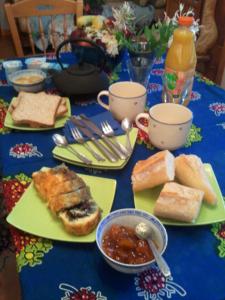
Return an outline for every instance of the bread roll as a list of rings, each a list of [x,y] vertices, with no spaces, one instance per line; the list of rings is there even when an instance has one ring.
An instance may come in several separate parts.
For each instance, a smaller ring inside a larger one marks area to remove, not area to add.
[[[146,160],[138,161],[134,167],[132,174],[132,179],[131,177],[132,183],[133,191],[140,191],[148,188],[152,188],[163,183],[174,180],[175,172],[175,168],[174,157],[168,150],[164,150],[157,153],[153,155]]]
[[[205,171],[204,166],[201,160],[198,156],[194,155],[181,155],[175,158],[175,171],[176,177],[180,183],[181,183],[190,187],[196,188],[200,190],[204,191],[204,201],[211,205],[215,205],[217,202],[217,196],[212,187],[210,183],[207,175]]]
[[[198,217],[202,202],[204,192],[199,190],[184,186],[174,182],[170,182],[165,184],[155,204],[154,210],[154,214],[159,217],[186,222],[194,222]]]

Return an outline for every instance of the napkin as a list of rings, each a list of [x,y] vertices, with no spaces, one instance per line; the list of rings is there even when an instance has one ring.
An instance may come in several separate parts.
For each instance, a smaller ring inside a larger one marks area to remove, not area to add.
[[[106,111],[106,112],[101,113],[91,117],[89,117],[99,128],[100,130],[101,128],[101,122],[108,121],[108,122],[111,126],[113,128],[115,136],[116,135],[120,135],[124,134],[124,132],[121,127],[119,122],[115,120],[110,112]],[[76,126],[69,120],[68,120],[65,125],[64,130],[63,128],[64,134],[69,144],[70,143],[74,143],[76,142],[71,133],[71,128],[75,128]],[[87,137],[82,133],[84,139],[88,141],[88,137]],[[94,134],[95,138],[99,138],[99,136]]]

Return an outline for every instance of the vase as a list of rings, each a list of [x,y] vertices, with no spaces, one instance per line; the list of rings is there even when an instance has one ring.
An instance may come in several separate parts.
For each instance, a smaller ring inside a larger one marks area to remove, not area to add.
[[[150,74],[154,59],[154,54],[145,42],[137,42],[132,45],[132,46],[128,51],[127,63],[127,67],[130,78],[130,80],[137,82],[138,82],[143,85],[147,88],[149,82]]]

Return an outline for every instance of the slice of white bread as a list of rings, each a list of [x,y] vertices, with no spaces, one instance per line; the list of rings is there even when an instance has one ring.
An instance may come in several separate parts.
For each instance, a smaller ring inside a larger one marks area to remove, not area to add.
[[[177,157],[176,156],[175,163],[175,175],[179,182],[187,186],[195,188],[203,191],[204,193],[204,201],[209,204],[214,206],[217,202],[217,196],[212,187],[209,181],[209,179],[205,171],[205,169],[202,161],[198,156],[194,155],[184,155],[184,154]]]
[[[69,111],[68,110],[66,103],[66,98],[61,98],[61,101],[56,113],[56,118],[62,117],[66,115],[65,114]],[[13,110],[16,108],[19,103],[20,99],[19,95],[18,97],[13,99],[13,100],[10,104],[8,110],[12,115]],[[20,94],[22,93],[21,91]]]
[[[101,216],[101,210],[92,198],[89,187],[85,183],[83,179],[74,172],[70,170],[63,164],[54,168],[43,168],[39,171],[33,173],[32,175],[34,186],[41,198],[47,202],[48,208],[62,220],[67,231],[73,234],[80,235],[85,235],[91,232],[95,228],[99,221]]]
[[[151,156],[147,160],[138,161],[134,167],[131,178],[132,182],[133,191],[140,191],[148,188],[152,188],[163,183],[174,180],[175,172],[175,167],[174,158],[173,154],[166,150],[157,152],[157,153]]]
[[[80,204],[80,207],[75,207],[71,209],[59,212],[59,217],[62,221],[66,230],[70,233],[80,236],[82,235],[86,235],[94,230],[94,229],[97,225],[99,221],[101,216],[101,212],[99,208],[94,201],[91,200],[84,203],[82,203],[83,207]]]
[[[154,210],[154,214],[159,217],[174,220],[185,222],[194,222],[197,218],[199,214],[204,194],[204,192],[200,190],[184,186],[174,182],[170,182],[165,184],[155,204]]]
[[[33,127],[53,127],[55,123],[56,113],[61,101],[61,97],[54,95],[49,95],[42,93],[38,94],[24,93],[19,98],[18,104],[12,113],[12,118],[14,123],[19,125],[23,124],[27,124]]]

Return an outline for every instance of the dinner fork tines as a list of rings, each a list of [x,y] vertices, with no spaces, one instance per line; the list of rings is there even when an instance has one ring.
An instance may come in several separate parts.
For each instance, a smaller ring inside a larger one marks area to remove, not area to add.
[[[93,156],[94,157],[99,161],[105,161],[105,159],[100,155],[86,142],[85,141],[82,134],[79,130],[78,128],[73,127],[72,129],[71,127],[71,132],[73,137],[76,141],[84,146]]]
[[[129,156],[129,152],[126,147],[117,140],[113,129],[111,125],[107,122],[109,121],[103,121],[101,124],[102,130],[106,136],[111,137],[112,137],[114,142],[120,149],[123,153],[125,155],[128,157]]]

